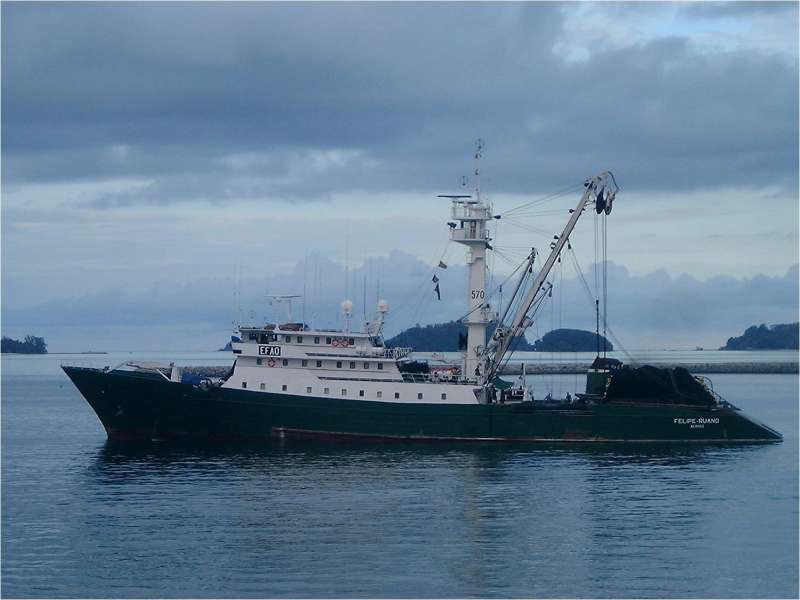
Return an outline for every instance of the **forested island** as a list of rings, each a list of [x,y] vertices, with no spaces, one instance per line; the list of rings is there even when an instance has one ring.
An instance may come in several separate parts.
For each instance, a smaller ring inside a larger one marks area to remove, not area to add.
[[[446,323],[423,326],[417,325],[402,332],[385,343],[389,347],[412,347],[415,351],[426,352],[454,352],[466,348],[467,326],[458,321],[451,321]],[[515,347],[516,350],[529,351],[533,350],[533,346],[525,339],[521,339]],[[491,325],[487,329],[487,338],[494,329]]]
[[[466,325],[457,321],[452,321],[447,323],[423,326],[418,325],[406,330],[386,342],[388,347],[411,347],[420,352],[451,352],[463,349],[466,345]],[[549,332],[533,344],[522,338],[512,350],[550,352],[595,352],[598,347],[598,337],[594,332],[572,329],[558,329]],[[613,344],[603,336],[599,336],[600,350],[613,351]],[[493,330],[492,324],[487,330],[487,339]]]
[[[547,333],[540,339],[535,342],[532,350],[544,352],[586,352],[605,351],[613,351],[613,344],[605,337],[589,331],[573,329],[557,329]]]
[[[44,338],[28,335],[22,341],[3,336],[0,345],[0,352],[5,353],[32,354],[47,354],[47,345]]]
[[[770,326],[763,324],[747,328],[742,336],[728,338],[725,346],[721,347],[720,350],[768,350],[799,349],[799,340],[800,322],[785,324],[777,324]]]

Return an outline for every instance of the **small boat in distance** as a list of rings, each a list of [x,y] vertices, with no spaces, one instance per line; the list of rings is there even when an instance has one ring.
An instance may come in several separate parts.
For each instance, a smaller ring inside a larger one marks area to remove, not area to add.
[[[631,368],[599,354],[587,375],[585,392],[573,398],[535,400],[524,382],[516,387],[499,378],[501,370],[549,294],[548,275],[566,247],[579,217],[590,207],[605,219],[611,212],[618,189],[612,173],[605,172],[584,181],[583,192],[560,235],[555,235],[542,268],[535,269],[536,252],[534,248],[520,266],[516,288],[500,314],[490,303],[486,287],[486,254],[491,248],[487,223],[497,217],[476,186],[475,195],[443,196],[451,201],[450,240],[466,247],[468,269],[466,343],[462,364],[443,368],[414,360],[411,348],[386,348],[382,332],[389,305],[380,300],[373,318],[357,331],[350,328],[353,305],[348,299],[340,305],[347,325],[343,330],[316,329],[303,322],[240,327],[230,343],[236,359],[229,373],[218,379],[197,377],[172,364],[129,363],[113,368],[96,369],[66,366],[62,368],[93,408],[110,438],[146,440],[184,439],[265,441],[277,437],[383,441],[491,442],[760,442],[781,441],[781,435],[717,396],[707,382],[680,369]],[[486,336],[488,325],[495,324],[491,336]]]

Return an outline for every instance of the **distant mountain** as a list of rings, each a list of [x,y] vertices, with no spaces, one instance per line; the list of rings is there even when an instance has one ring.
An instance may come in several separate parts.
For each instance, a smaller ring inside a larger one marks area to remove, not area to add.
[[[47,354],[47,345],[44,338],[28,335],[21,341],[3,336],[0,345],[0,352],[5,353],[34,354]]]
[[[390,347],[412,347],[415,351],[426,352],[451,352],[458,351],[460,340],[464,345],[467,332],[467,328],[463,323],[456,321],[451,321],[446,323],[423,326],[417,325],[406,330],[386,341],[386,345]],[[531,351],[534,347],[523,338],[516,343],[514,350]],[[491,325],[487,329],[487,338],[494,329]]]
[[[590,331],[571,329],[558,329],[549,332],[534,343],[534,350],[544,352],[595,352],[599,346],[600,351],[613,351],[613,344],[603,336]]]
[[[776,324],[768,327],[764,324],[747,328],[742,336],[729,338],[725,346],[719,350],[766,350],[799,349],[799,340],[800,322],[786,324]]]

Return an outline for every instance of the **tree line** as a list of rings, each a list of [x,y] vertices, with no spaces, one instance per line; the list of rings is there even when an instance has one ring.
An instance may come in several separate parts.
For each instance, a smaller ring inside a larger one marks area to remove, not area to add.
[[[766,350],[799,349],[799,341],[800,322],[786,324],[777,324],[770,326],[764,324],[748,327],[742,336],[729,338],[721,350]]]
[[[28,335],[22,341],[3,336],[0,345],[0,352],[5,353],[34,354],[47,354],[47,345],[43,337]]]

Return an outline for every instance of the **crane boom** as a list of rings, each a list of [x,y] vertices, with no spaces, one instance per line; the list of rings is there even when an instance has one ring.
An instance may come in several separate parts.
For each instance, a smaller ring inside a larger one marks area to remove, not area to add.
[[[607,171],[587,180],[584,185],[586,189],[571,215],[560,236],[557,236],[551,252],[520,305],[510,326],[505,328],[499,325],[491,344],[487,348],[485,357],[486,361],[483,376],[483,386],[491,383],[498,372],[504,357],[514,341],[519,338],[532,323],[527,315],[543,286],[551,270],[568,240],[580,216],[589,202],[594,200],[597,204],[598,212],[605,210],[606,214],[610,213],[612,202],[618,189],[611,173]]]

